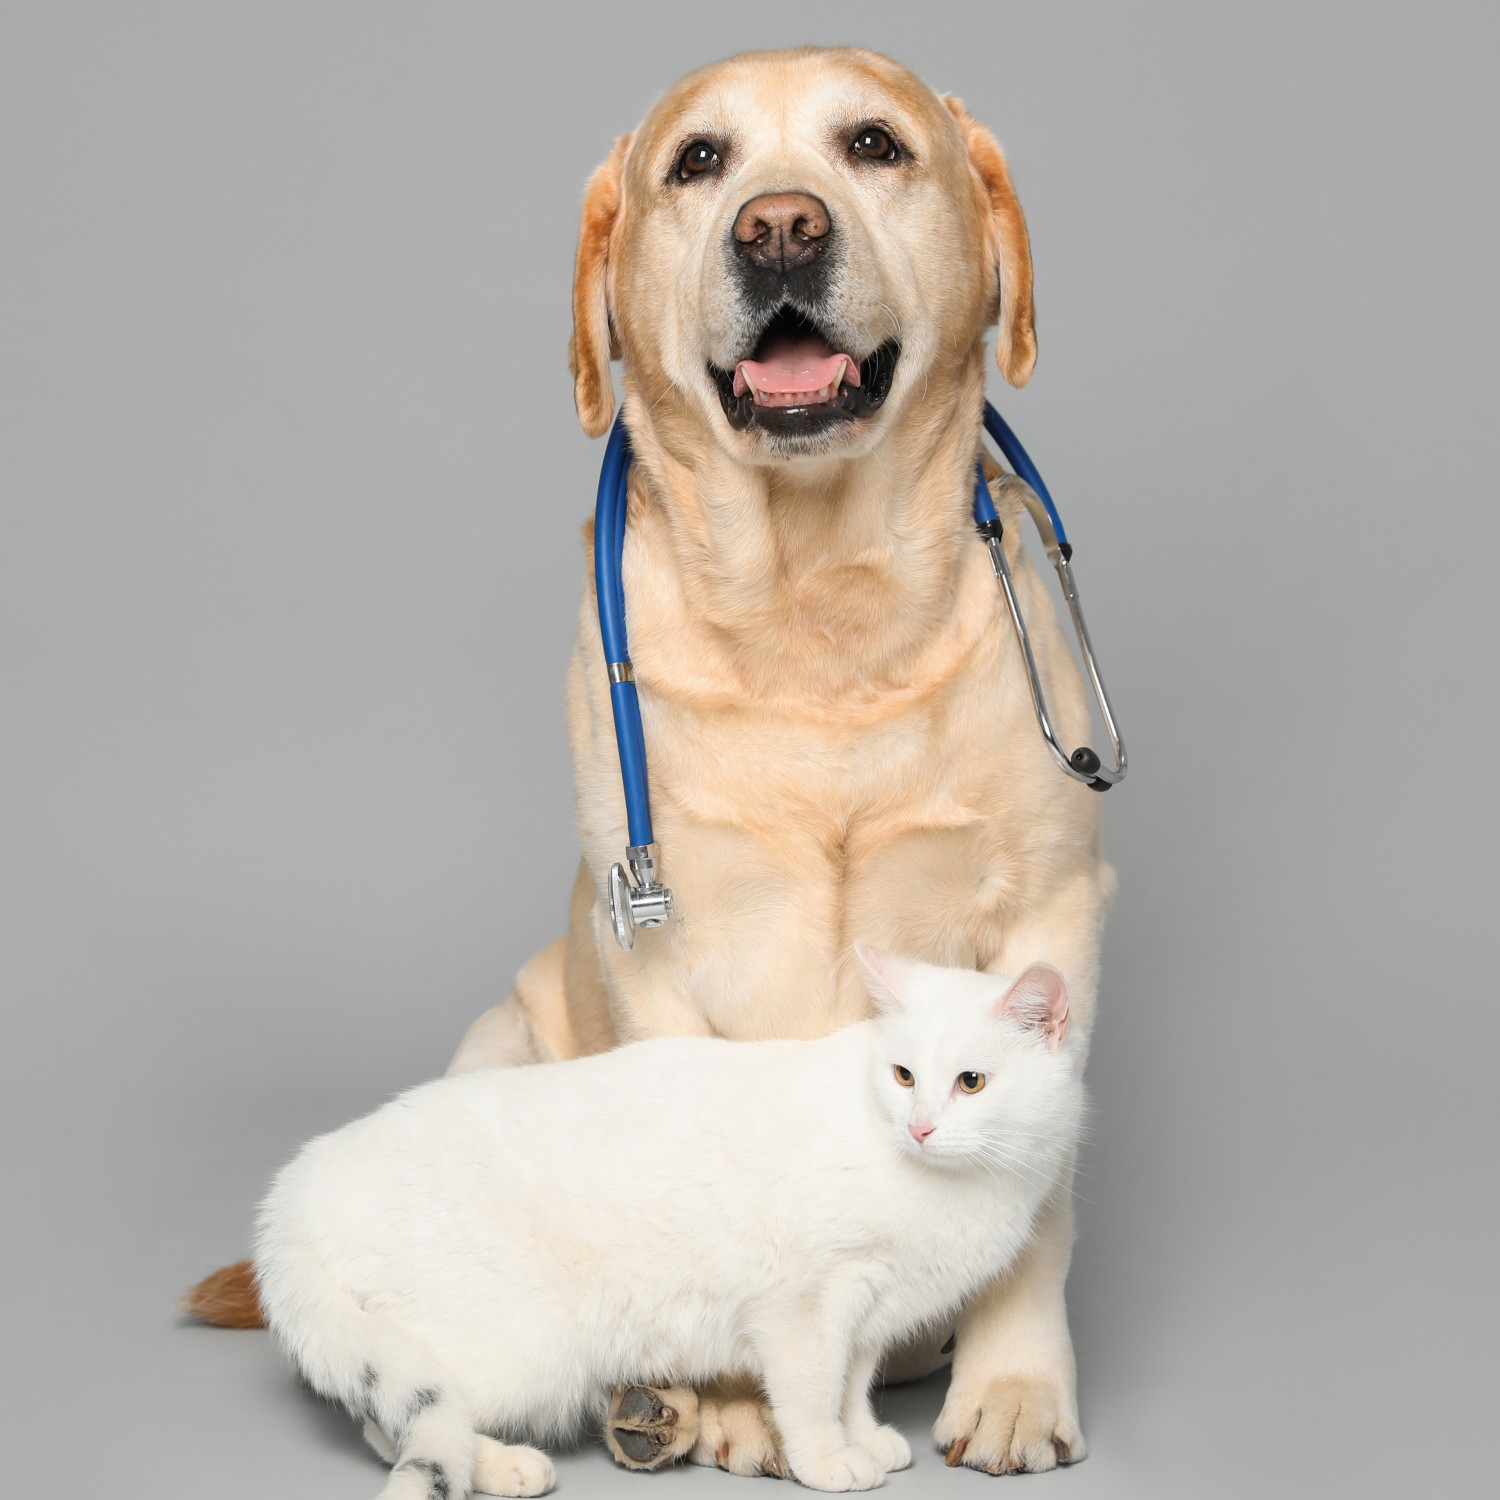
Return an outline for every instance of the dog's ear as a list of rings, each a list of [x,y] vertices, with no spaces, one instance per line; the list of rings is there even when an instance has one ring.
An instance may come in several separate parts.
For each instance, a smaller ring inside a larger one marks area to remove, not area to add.
[[[1000,296],[996,361],[1006,380],[1015,387],[1025,386],[1032,373],[1038,352],[1034,321],[1032,260],[1025,220],[1013,187],[1002,148],[988,130],[970,116],[959,99],[943,95],[944,103],[955,117],[971,163],[988,197],[993,252],[997,257]]]
[[[612,237],[619,219],[622,197],[623,162],[632,137],[625,135],[617,140],[610,154],[590,178],[583,198],[573,291],[573,331],[568,355],[575,385],[575,404],[580,422],[589,437],[600,437],[608,428],[615,407],[609,361],[619,353],[611,320],[609,255]]]

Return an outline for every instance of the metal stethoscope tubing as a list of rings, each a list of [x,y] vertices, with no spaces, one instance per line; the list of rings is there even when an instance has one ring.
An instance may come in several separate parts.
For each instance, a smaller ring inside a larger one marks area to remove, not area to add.
[[[1019,493],[1042,539],[1044,548],[1056,571],[1068,608],[1096,704],[1111,744],[1114,766],[1106,769],[1094,749],[1084,744],[1068,753],[1059,742],[1053,728],[1031,643],[1003,547],[1003,528],[993,506],[981,463],[977,464],[974,507],[976,525],[987,546],[994,570],[1004,594],[1023,655],[1038,726],[1055,761],[1065,773],[1102,793],[1124,778],[1129,763],[1096,659],[1072,568],[1073,549],[1045,484],[1019,440],[993,406],[985,402],[984,425],[1022,482]]]
[[[611,922],[620,947],[631,949],[637,927],[661,927],[673,913],[672,893],[657,879],[642,721],[627,641],[622,566],[631,449],[622,413],[610,431],[600,475],[594,537],[596,594],[626,806],[628,838],[625,863],[611,866],[608,889]],[[1025,450],[998,412],[986,401],[983,423],[1022,482],[1020,493],[1058,575],[1098,709],[1111,742],[1114,766],[1106,768],[1093,748],[1083,744],[1068,754],[1056,737],[1030,639],[1003,546],[1003,527],[992,503],[981,462],[976,463],[974,517],[1005,599],[1022,652],[1038,727],[1056,763],[1067,775],[1102,793],[1125,777],[1126,753],[1096,661],[1071,565],[1073,550],[1047,488]]]

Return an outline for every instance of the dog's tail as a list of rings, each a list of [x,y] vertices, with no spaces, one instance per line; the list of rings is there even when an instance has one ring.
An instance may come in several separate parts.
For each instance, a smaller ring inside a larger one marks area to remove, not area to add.
[[[259,1295],[253,1263],[247,1258],[221,1268],[203,1279],[192,1288],[183,1300],[182,1309],[191,1316],[214,1326],[239,1329],[254,1329],[265,1327],[265,1318]]]

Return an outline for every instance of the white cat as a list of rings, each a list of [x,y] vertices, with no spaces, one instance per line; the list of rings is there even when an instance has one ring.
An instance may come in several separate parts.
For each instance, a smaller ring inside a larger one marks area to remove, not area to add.
[[[1076,1143],[1083,1089],[1066,1040],[1067,990],[1057,970],[1036,964],[1015,980],[918,964],[858,945],[879,1015],[817,1041],[741,1042],[687,1038],[646,1041],[575,1061],[453,1076],[413,1089],[367,1117],[309,1144],[277,1178],[260,1211],[254,1258],[269,1326],[311,1385],[365,1419],[369,1438],[396,1465],[381,1500],[457,1500],[473,1489],[504,1495],[540,1495],[554,1482],[545,1454],[485,1434],[547,1442],[600,1418],[617,1384],[690,1382],[745,1372],[763,1380],[794,1476],[819,1490],[868,1489],[911,1461],[905,1438],[877,1422],[868,1397],[882,1349],[945,1316],[1013,1261]]]

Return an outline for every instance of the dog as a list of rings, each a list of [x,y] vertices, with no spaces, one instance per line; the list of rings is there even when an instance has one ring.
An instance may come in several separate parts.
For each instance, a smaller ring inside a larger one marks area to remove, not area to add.
[[[451,1071],[573,1057],[650,1036],[813,1037],[868,1014],[851,942],[859,936],[937,964],[1012,973],[1043,959],[1066,973],[1083,1062],[1094,1013],[1099,937],[1114,877],[1098,850],[1098,795],[1056,769],[1036,728],[1024,665],[970,512],[990,328],[1001,375],[1024,386],[1037,358],[1027,227],[1000,146],[956,99],[937,94],[904,67],[868,50],[811,49],[737,56],[682,79],[614,146],[585,189],[575,272],[570,360],[580,423],[597,439],[615,414],[611,361],[619,358],[633,459],[623,568],[634,666],[650,757],[653,820],[676,915],[621,950],[608,917],[608,870],[629,840],[592,583],[585,587],[566,695],[581,853],[567,933],[521,968],[513,994],[469,1028]],[[1069,1181],[1058,1182],[1022,1263],[937,1339],[888,1360],[888,1379],[952,1364],[950,1388],[933,1433],[948,1460],[996,1473],[1045,1470],[1084,1457],[1064,1290],[1074,1232]],[[654,1469],[683,1456],[743,1473],[784,1472],[776,1432],[758,1392],[726,1385],[695,1391],[634,1386],[617,1393],[605,1436],[621,1464]],[[1064,737],[1087,738],[1085,690],[1040,579],[1016,545],[1021,507],[1003,480],[992,486],[1049,702]],[[250,1268],[243,1262],[202,1283],[188,1305],[214,1322],[257,1322]],[[692,1140],[664,1140],[662,1153],[689,1153]]]

